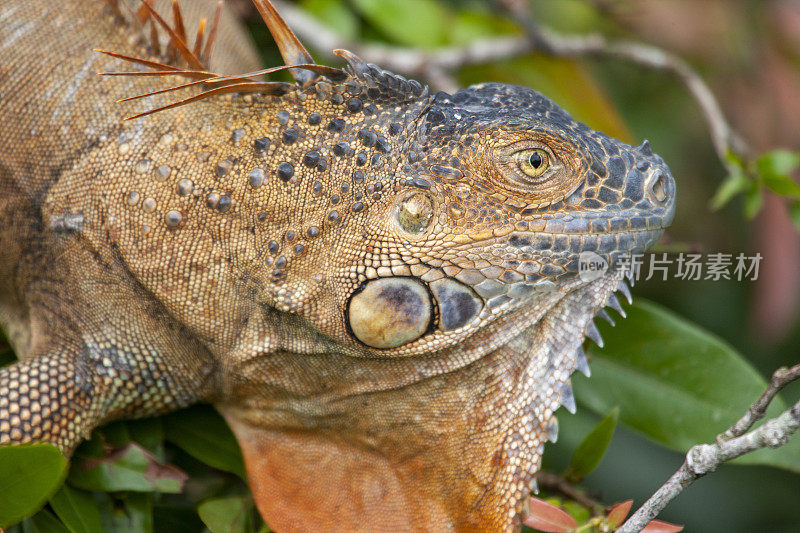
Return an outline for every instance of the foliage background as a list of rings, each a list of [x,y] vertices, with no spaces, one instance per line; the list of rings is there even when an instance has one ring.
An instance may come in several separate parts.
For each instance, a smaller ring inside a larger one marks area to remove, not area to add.
[[[798,363],[800,279],[800,240],[786,201],[769,192],[758,192],[760,212],[750,221],[742,211],[754,199],[738,196],[721,210],[712,211],[708,204],[726,174],[714,152],[702,117],[683,87],[663,74],[616,61],[566,61],[531,54],[492,64],[466,67],[455,73],[461,85],[496,80],[539,89],[588,125],[635,144],[646,138],[670,166],[677,181],[679,198],[675,222],[661,245],[661,251],[760,252],[764,257],[758,282],[655,280],[638,283],[633,294],[653,300],[730,343],[766,378],[777,366]],[[777,147],[800,148],[800,2],[793,0],[647,0],[530,0],[533,15],[543,26],[581,34],[592,32],[659,45],[688,59],[711,85],[734,125],[759,152]],[[118,490],[120,471],[76,480],[75,475],[45,512],[17,527],[25,531],[94,531],[101,524],[106,531],[254,531],[263,527],[250,504],[241,475],[241,459],[231,436],[208,407],[198,407],[159,419],[111,424],[79,450],[77,462],[102,456],[102,444],[122,446],[134,441],[151,452],[144,465],[169,464],[190,475],[187,481],[167,468],[148,478],[139,464],[129,467],[126,489],[143,481],[159,484],[161,492]],[[521,32],[516,23],[500,14],[490,3],[476,0],[301,0],[300,5],[350,42],[366,41],[426,48],[464,44],[480,37]],[[800,531],[800,475],[772,467],[727,465],[693,486],[666,509],[661,518],[686,525],[688,531]],[[580,483],[596,498],[607,504],[630,498],[640,504],[683,462],[682,454],[666,449],[621,424],[598,468]],[[602,417],[580,401],[592,397],[587,379],[574,379],[579,406],[577,415],[560,412],[561,440],[546,449],[545,466],[556,473],[565,470],[578,443]],[[268,66],[280,63],[279,56],[256,15],[244,0],[229,4],[246,18]],[[723,373],[712,380],[732,401],[742,392]],[[71,507],[90,516],[70,522]],[[783,397],[797,398],[800,387],[794,386]],[[211,430],[194,434],[191,428],[211,426]],[[183,493],[173,494],[177,482]]]

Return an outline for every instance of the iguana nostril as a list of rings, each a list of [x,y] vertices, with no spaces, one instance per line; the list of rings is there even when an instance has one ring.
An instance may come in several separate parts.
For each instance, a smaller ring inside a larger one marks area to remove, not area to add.
[[[664,173],[658,171],[651,179],[649,185],[649,194],[657,203],[664,203],[668,197],[668,180]]]

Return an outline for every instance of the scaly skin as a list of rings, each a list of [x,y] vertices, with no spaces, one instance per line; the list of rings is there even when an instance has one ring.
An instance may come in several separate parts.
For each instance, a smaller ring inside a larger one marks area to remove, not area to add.
[[[0,319],[22,361],[0,372],[0,443],[53,442],[69,454],[92,429],[107,421],[162,413],[201,401],[213,402],[231,424],[242,447],[254,496],[263,516],[276,531],[513,530],[519,526],[545,441],[556,432],[554,413],[560,403],[570,404],[569,374],[583,363],[580,347],[596,313],[613,300],[624,273],[613,269],[593,281],[577,276],[579,252],[593,251],[612,264],[653,244],[673,218],[675,186],[666,165],[645,146],[633,148],[575,122],[547,98],[526,88],[497,84],[475,86],[452,95],[435,94],[347,54],[349,78],[341,83],[321,79],[281,96],[218,96],[122,124],[119,119],[132,111],[115,100],[170,85],[161,78],[101,79],[93,72],[130,69],[119,61],[90,52],[97,46],[147,58],[140,32],[106,14],[100,3],[66,0],[54,13],[48,0],[5,2],[0,10],[0,102],[5,123],[0,135],[0,240]],[[215,58],[230,71],[253,71],[253,53],[241,44],[241,30],[227,20]],[[550,162],[542,178],[526,175],[523,163],[534,148]],[[211,15],[209,2],[197,2],[195,11]],[[147,107],[171,101],[156,95]]]

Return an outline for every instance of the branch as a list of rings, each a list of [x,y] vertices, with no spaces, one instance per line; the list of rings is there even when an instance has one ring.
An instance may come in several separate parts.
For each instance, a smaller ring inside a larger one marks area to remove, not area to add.
[[[800,365],[796,365],[790,368],[783,367],[775,371],[770,381],[770,385],[758,400],[751,406],[746,414],[733,426],[717,437],[718,444],[722,444],[745,433],[759,420],[764,417],[766,411],[769,405],[777,394],[787,385],[800,377]]]
[[[336,48],[347,48],[369,62],[378,64],[387,69],[426,80],[437,90],[455,91],[459,86],[450,72],[468,65],[489,63],[536,52],[556,57],[569,58],[595,57],[622,60],[650,69],[670,74],[683,84],[698,105],[707,124],[715,151],[721,162],[730,173],[733,169],[727,157],[730,151],[744,158],[749,157],[751,149],[728,122],[711,90],[694,68],[678,56],[654,46],[633,42],[610,42],[600,34],[577,35],[561,34],[539,26],[529,14],[526,3],[509,0],[498,0],[502,7],[514,15],[525,31],[526,35],[477,40],[464,46],[441,48],[430,52],[412,48],[377,45],[364,45],[346,42],[335,33],[299,8],[288,3],[279,2],[280,10],[287,22],[301,38],[329,59],[333,58],[331,51]]]
[[[612,43],[599,34],[579,35],[564,35],[539,26],[531,15],[527,2],[516,0],[496,0],[500,7],[507,11],[520,21],[528,36],[530,43],[543,53],[558,57],[579,58],[585,56],[624,60],[642,67],[667,73],[673,76],[684,85],[699,107],[707,124],[714,148],[723,166],[731,173],[733,169],[728,159],[729,151],[744,157],[749,155],[751,150],[739,134],[729,124],[713,93],[694,68],[678,56],[660,48],[642,43],[621,41]]]
[[[800,426],[800,401],[777,417],[769,420],[755,430],[747,432],[764,414],[769,404],[786,384],[800,377],[800,364],[790,368],[781,368],[775,372],[767,389],[739,421],[717,437],[715,444],[702,444],[692,447],[688,452],[684,463],[625,523],[618,531],[622,533],[631,533],[640,531],[649,522],[673,499],[694,481],[715,470],[720,464],[765,447],[776,448],[784,445]]]
[[[537,483],[540,488],[553,492],[557,492],[576,502],[593,513],[591,514],[596,515],[598,510],[602,510],[605,506],[589,497],[583,492],[568,482],[562,477],[553,473],[540,470],[536,474]]]

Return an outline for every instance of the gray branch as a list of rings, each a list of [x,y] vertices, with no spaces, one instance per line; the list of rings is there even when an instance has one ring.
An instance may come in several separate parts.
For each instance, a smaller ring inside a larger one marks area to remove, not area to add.
[[[694,68],[678,56],[657,47],[635,42],[613,42],[598,34],[578,35],[561,34],[537,25],[528,14],[519,12],[519,8],[508,8],[520,21],[527,35],[476,40],[464,46],[446,47],[431,51],[403,47],[379,45],[364,45],[347,42],[330,29],[296,6],[283,2],[277,2],[281,13],[300,38],[328,59],[333,59],[332,49],[341,48],[348,49],[366,61],[399,73],[420,78],[430,83],[434,89],[452,92],[459,87],[451,72],[466,65],[490,63],[536,52],[558,57],[571,58],[595,57],[624,60],[646,68],[668,73],[684,85],[699,107],[708,127],[714,148],[722,164],[730,171],[729,151],[744,157],[749,156],[750,148],[730,125],[713,93]]]
[[[800,364],[790,368],[781,368],[775,372],[767,389],[739,421],[717,437],[715,444],[699,444],[690,449],[682,466],[628,519],[618,531],[622,533],[632,533],[640,531],[649,522],[671,501],[694,481],[713,471],[721,464],[746,454],[766,447],[777,448],[785,444],[800,427],[800,400],[777,417],[769,420],[754,430],[748,432],[753,425],[763,417],[769,404],[786,384],[800,377]]]

